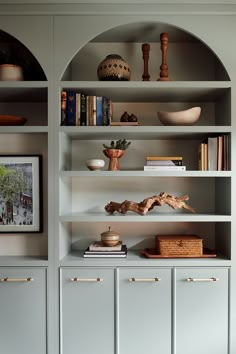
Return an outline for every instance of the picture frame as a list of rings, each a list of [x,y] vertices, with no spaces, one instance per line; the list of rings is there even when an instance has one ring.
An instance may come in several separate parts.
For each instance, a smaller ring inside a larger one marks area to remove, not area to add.
[[[40,192],[41,188],[41,155],[20,155],[12,156],[0,155],[0,233],[17,233],[40,232],[42,223],[40,210],[41,206],[41,196]]]

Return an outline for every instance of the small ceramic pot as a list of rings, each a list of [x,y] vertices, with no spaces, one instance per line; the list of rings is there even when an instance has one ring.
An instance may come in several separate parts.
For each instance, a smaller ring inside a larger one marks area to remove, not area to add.
[[[97,69],[97,75],[99,80],[104,81],[129,81],[130,79],[131,73],[130,68],[128,64],[120,55],[114,54],[110,54],[100,63]]]
[[[106,246],[114,246],[118,244],[119,240],[119,233],[118,235],[115,231],[111,231],[111,227],[109,227],[109,230],[102,233],[101,236],[101,240],[105,247]]]
[[[115,171],[120,170],[119,165],[118,159],[124,155],[125,151],[126,150],[114,149],[106,149],[104,150],[103,151],[104,155],[110,159],[109,164],[108,170],[113,171]]]
[[[21,66],[10,64],[4,64],[0,65],[0,81],[22,81],[23,79],[23,70]]]
[[[86,161],[86,164],[89,170],[94,171],[96,171],[102,169],[105,165],[105,161],[101,159],[91,159]]]

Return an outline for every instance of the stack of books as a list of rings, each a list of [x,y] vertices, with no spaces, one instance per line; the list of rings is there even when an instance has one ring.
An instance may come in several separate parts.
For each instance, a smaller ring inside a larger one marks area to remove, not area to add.
[[[225,134],[213,137],[208,137],[206,141],[200,144],[198,150],[198,169],[202,171],[216,171],[229,170],[229,136]]]
[[[185,171],[187,166],[183,166],[183,157],[181,156],[147,156],[146,159],[146,164],[144,167],[144,171]]]
[[[84,258],[125,258],[127,255],[127,246],[123,244],[121,240],[117,245],[113,246],[104,246],[102,242],[100,241],[94,241],[84,252]]]
[[[104,126],[109,125],[112,118],[112,102],[110,98],[101,96],[89,95],[71,90],[67,91],[61,91],[61,126]]]

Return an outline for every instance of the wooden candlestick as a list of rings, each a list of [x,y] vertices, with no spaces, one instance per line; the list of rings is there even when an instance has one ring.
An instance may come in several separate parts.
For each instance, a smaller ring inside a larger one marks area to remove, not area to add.
[[[164,32],[160,35],[161,46],[162,56],[162,63],[160,67],[160,76],[158,80],[159,81],[169,81],[170,79],[169,80],[168,66],[166,60],[166,56],[168,45],[168,33]]]
[[[150,44],[146,43],[144,43],[143,45],[142,43],[142,48],[144,64],[144,71],[142,77],[143,81],[150,81],[150,75],[148,71],[149,51],[150,53]]]

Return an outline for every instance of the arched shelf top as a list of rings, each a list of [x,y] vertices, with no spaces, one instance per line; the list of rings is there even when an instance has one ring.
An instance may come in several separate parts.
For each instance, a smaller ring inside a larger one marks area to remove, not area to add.
[[[149,69],[151,81],[157,80],[159,73],[161,63],[160,34],[167,31],[169,37],[169,41],[167,53],[167,61],[169,68],[170,79],[174,81],[230,81],[228,73],[221,60],[211,48],[209,44],[205,43],[199,38],[186,30],[176,26],[160,22],[136,22],[114,27],[102,33],[100,33],[81,47],[77,53],[73,53],[71,58],[68,59],[68,64],[61,78],[64,81],[97,81],[97,68],[100,62],[109,54],[119,54],[127,61],[131,69],[131,81],[142,81],[143,65],[142,52],[141,47],[142,43],[150,43]]]
[[[0,29],[0,64],[11,64],[20,66],[23,70],[23,81],[47,81],[46,76],[39,62],[28,48],[21,42],[10,34]]]

